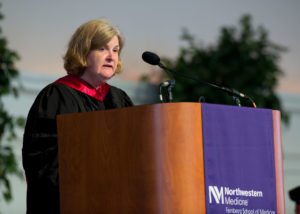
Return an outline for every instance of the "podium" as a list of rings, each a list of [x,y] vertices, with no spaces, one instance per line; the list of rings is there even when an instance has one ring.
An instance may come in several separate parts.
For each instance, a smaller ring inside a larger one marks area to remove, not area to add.
[[[173,214],[185,213],[189,214],[198,213],[218,213],[213,210],[222,210],[222,213],[229,213],[239,209],[246,209],[256,211],[267,209],[255,205],[255,200],[261,200],[265,197],[268,202],[264,203],[279,213],[284,213],[284,207],[281,152],[280,119],[279,112],[270,110],[272,115],[272,141],[273,145],[272,158],[266,161],[271,167],[270,175],[267,179],[268,183],[274,183],[275,195],[268,197],[268,192],[260,190],[260,185],[264,185],[264,179],[252,189],[243,185],[245,172],[236,166],[229,176],[229,183],[233,176],[240,183],[232,187],[226,184],[218,184],[215,180],[225,178],[228,173],[210,166],[226,164],[231,165],[230,161],[222,160],[222,154],[210,155],[211,147],[215,147],[209,138],[217,132],[214,126],[220,122],[226,122],[226,118],[209,119],[210,108],[217,112],[237,112],[243,111],[255,114],[260,109],[255,109],[196,103],[169,103],[163,104],[148,105],[83,113],[59,115],[57,119],[58,127],[60,193],[61,214],[89,213],[94,214],[101,213],[110,214],[114,213]],[[264,195],[259,198],[251,198],[256,194],[260,195],[260,191]],[[238,204],[247,200],[250,205]],[[213,128],[206,124],[206,120],[209,120]],[[248,134],[245,130],[245,137],[252,133],[251,128]],[[267,129],[267,139],[271,136]],[[247,146],[242,151],[247,153]],[[255,168],[251,173],[256,173]],[[218,142],[214,138],[212,142]],[[210,168],[216,171],[211,172]],[[227,144],[226,139],[223,144]],[[249,149],[253,150],[250,145]]]

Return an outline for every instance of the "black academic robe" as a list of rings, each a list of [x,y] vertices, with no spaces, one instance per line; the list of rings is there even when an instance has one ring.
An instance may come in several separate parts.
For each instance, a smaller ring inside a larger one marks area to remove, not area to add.
[[[27,182],[27,214],[39,213],[40,214],[54,214],[59,213],[59,192],[58,157],[57,131],[56,122],[56,115],[62,114],[92,111],[133,106],[132,102],[125,92],[113,86],[109,87],[102,101],[80,91],[63,84],[57,83],[52,83],[41,91],[34,102],[31,108],[27,120],[24,135],[22,154],[23,154],[23,166],[25,171]]]

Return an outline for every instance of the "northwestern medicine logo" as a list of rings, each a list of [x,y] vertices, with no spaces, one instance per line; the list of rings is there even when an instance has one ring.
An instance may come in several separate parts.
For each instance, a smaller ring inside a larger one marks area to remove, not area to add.
[[[230,189],[229,187],[225,187],[221,186],[222,187],[212,186],[208,186],[209,194],[209,203],[212,204],[214,198],[215,203],[218,204],[238,205],[243,206],[248,206],[248,198],[244,199],[239,198],[242,197],[252,197],[256,198],[263,197],[263,193],[262,191],[250,190],[241,190],[240,188]]]

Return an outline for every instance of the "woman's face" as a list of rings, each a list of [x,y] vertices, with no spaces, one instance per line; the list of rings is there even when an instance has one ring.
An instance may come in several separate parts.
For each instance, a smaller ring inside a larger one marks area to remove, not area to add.
[[[104,82],[105,82],[111,78],[114,74],[116,70],[118,64],[119,58],[119,40],[117,36],[114,36],[107,44],[94,50],[90,51],[87,57],[87,62],[88,66],[85,71],[82,77],[82,78],[86,80],[95,87],[97,87]]]

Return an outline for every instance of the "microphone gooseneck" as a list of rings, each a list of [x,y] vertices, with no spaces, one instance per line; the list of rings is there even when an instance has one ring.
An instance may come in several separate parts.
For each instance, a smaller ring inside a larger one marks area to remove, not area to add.
[[[168,71],[168,72],[180,75],[186,78],[209,86],[220,90],[227,93],[228,94],[235,97],[244,98],[249,100],[256,109],[256,105],[252,99],[246,95],[235,90],[230,89],[222,86],[222,87],[217,85],[200,80],[189,76],[179,72],[171,70],[163,65],[160,61],[160,57],[156,54],[148,51],[145,51],[142,55],[142,59],[147,63],[151,64],[152,65],[157,65],[163,69],[164,70]]]

